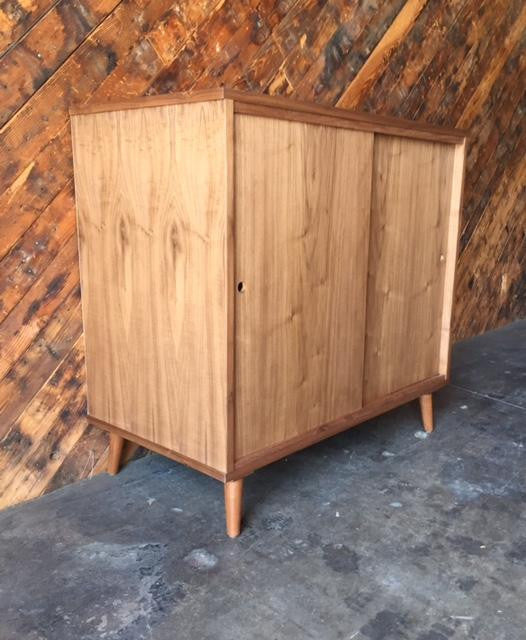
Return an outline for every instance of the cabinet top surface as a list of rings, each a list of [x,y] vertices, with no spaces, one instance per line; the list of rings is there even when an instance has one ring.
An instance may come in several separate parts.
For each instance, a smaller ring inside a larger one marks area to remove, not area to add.
[[[426,123],[350,110],[313,103],[303,102],[280,96],[271,96],[224,88],[213,88],[184,93],[175,93],[160,95],[144,96],[117,101],[101,103],[92,103],[71,107],[70,112],[71,116],[135,109],[220,100],[232,101],[235,113],[250,114],[284,119],[303,120],[309,122],[370,131],[392,135],[400,135],[407,137],[422,138],[443,143],[458,144],[465,142],[467,135],[466,130],[431,125]]]

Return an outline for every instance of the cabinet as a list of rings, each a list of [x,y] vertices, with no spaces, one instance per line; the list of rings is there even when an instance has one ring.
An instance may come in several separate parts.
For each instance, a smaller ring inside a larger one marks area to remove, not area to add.
[[[89,420],[111,432],[109,471],[117,471],[123,439],[129,439],[225,482],[227,530],[231,536],[240,533],[242,479],[255,469],[406,402],[420,398],[425,427],[432,430],[431,393],[448,381],[451,313],[465,150],[465,132],[219,88],[186,95],[156,96],[71,110],[87,377]]]

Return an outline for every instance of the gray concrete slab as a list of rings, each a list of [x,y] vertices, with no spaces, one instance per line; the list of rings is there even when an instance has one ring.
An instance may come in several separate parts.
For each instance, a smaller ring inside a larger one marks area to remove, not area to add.
[[[141,640],[258,640],[285,639],[362,640],[524,640],[526,636],[526,321],[458,345],[454,352],[453,384],[436,395],[436,431],[427,438],[421,429],[415,402],[252,474],[246,481],[245,526],[241,537],[233,541],[225,537],[221,484],[159,456],[148,456],[131,464],[114,479],[105,474],[0,513],[0,640]]]
[[[455,348],[455,357],[453,361],[452,374],[454,383],[458,386],[479,392],[493,398],[506,401],[526,409],[526,369],[524,365],[526,358],[526,321],[514,323],[496,331],[492,331],[467,341],[459,343]]]

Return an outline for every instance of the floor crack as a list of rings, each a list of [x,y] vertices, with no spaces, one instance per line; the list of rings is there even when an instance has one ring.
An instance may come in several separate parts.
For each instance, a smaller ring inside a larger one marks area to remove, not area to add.
[[[478,392],[473,390],[456,384],[450,383],[449,387],[450,386],[464,391],[480,397],[504,404],[508,406],[516,408],[526,412],[526,407],[521,406],[498,398],[484,393]]]

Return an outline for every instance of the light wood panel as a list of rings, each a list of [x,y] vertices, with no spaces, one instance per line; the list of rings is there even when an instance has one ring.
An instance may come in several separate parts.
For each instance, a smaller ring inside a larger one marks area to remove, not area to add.
[[[223,472],[226,468],[227,390],[227,180],[225,176],[228,102],[212,102],[97,114],[72,118],[87,367],[88,411],[93,416]]]
[[[319,425],[360,408],[362,399],[362,387],[366,273],[373,142],[373,134],[321,126],[236,114],[235,125],[236,279],[242,289],[236,297],[236,459],[306,432]]]
[[[368,403],[397,390],[440,373],[440,350],[443,315],[443,295],[448,252],[449,226],[455,146],[376,135],[375,139],[368,278],[367,311],[367,325],[364,380],[364,404]],[[450,252],[450,257],[454,262],[455,256]]]
[[[447,231],[447,239],[446,262],[443,290],[442,317],[441,336],[439,358],[439,369],[449,380],[450,372],[452,343],[451,326],[457,264],[461,214],[463,199],[466,153],[466,142],[455,146],[451,182],[451,192]]]

